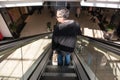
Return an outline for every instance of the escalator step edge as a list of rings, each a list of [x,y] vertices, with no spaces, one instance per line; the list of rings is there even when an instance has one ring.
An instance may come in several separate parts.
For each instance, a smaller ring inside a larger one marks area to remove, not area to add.
[[[45,72],[47,73],[43,73],[42,77],[43,79],[41,80],[69,80],[67,79],[72,80],[77,80],[77,75],[74,73],[51,73]]]

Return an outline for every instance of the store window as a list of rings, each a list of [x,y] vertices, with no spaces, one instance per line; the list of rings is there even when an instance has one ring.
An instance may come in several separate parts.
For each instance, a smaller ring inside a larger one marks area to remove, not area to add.
[[[8,8],[8,12],[13,21],[13,22],[17,23],[17,22],[21,16],[21,15],[18,8]]]

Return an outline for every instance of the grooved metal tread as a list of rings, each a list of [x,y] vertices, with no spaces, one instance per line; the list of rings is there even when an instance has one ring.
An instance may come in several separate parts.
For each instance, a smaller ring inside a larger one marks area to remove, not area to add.
[[[47,65],[47,68],[69,68],[73,69],[75,67],[73,66],[63,66],[51,65]]]
[[[55,73],[45,72],[45,74],[44,72],[42,76],[47,76],[51,77],[49,76],[54,77],[73,77],[71,78],[76,77],[78,76],[74,73]]]
[[[75,71],[74,70],[74,66],[59,66],[55,65],[57,66],[53,65],[55,66],[51,65],[48,65],[45,70],[45,72],[53,72],[54,74],[54,72],[67,73],[74,73]]]

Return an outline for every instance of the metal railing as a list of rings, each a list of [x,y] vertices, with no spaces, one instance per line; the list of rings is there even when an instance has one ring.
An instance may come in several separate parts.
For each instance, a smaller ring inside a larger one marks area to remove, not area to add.
[[[40,63],[43,57],[44,57],[47,52],[45,51],[49,51],[51,40],[52,39],[48,39],[51,37],[51,33],[43,33],[45,34],[41,34],[33,36],[27,37],[11,40],[5,43],[1,43],[0,50],[0,80],[7,80],[5,79],[10,80],[10,79],[13,80],[27,80],[31,76],[33,72],[35,72],[37,65],[38,67],[39,61]],[[42,70],[39,69],[38,71],[40,72]],[[37,75],[39,76],[40,73]]]
[[[43,57],[46,52],[43,51],[48,51],[49,43],[51,43],[52,42],[47,40],[49,40],[49,36],[47,36],[52,34],[50,33],[47,33],[43,34],[34,36],[17,39],[6,43],[2,43],[0,47],[0,79],[4,79],[2,80],[9,79],[15,80],[18,79],[24,80],[28,79],[28,78],[32,80],[34,77],[35,79],[39,76],[40,76],[40,73],[38,74],[42,69],[41,67],[41,70],[38,64],[40,60],[41,61]],[[74,59],[78,58],[77,62],[81,61],[80,62],[78,66],[75,66],[80,69],[79,65],[82,65],[83,69],[84,74],[81,75],[81,73],[79,76],[81,79],[92,80],[119,80],[120,78],[120,45],[107,41],[91,38],[90,37],[80,36],[78,39],[75,51],[75,55],[76,53],[78,57],[74,56],[75,58]],[[88,77],[85,78],[85,77],[82,78],[82,75],[85,75],[86,73]],[[32,71],[35,70],[36,66],[38,66],[38,70],[37,68],[36,71]],[[35,72],[36,75],[37,73],[37,77],[34,75],[32,75]],[[45,63],[45,61],[49,58],[44,58],[47,59],[42,62]],[[43,68],[45,66],[41,64]],[[84,72],[85,69],[86,72]],[[48,54],[47,57],[49,56]],[[30,76],[31,75],[31,78]]]
[[[88,37],[81,36],[79,37],[78,38],[76,49],[77,50],[75,50],[85,70],[90,78],[90,80],[119,80],[120,78],[120,45],[109,41],[99,40],[101,39],[96,39]]]

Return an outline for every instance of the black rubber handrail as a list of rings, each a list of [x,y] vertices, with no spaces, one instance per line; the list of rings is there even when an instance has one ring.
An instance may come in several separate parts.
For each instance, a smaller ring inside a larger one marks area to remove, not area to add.
[[[90,37],[82,36],[78,38],[78,40],[81,39],[81,38],[86,40],[96,46],[100,48],[105,49],[108,51],[112,52],[118,56],[120,56],[120,44],[117,44],[112,42],[99,39],[92,38]]]
[[[0,47],[0,52],[7,50],[10,48],[15,48],[13,47],[17,48],[22,47],[20,46],[25,45],[29,43],[44,37],[49,35],[50,34],[52,33],[50,31],[49,33],[45,33],[32,36],[20,38],[18,39],[14,39],[13,41],[5,42],[7,43],[2,43]]]
[[[117,48],[120,48],[120,44],[114,43],[113,41],[101,39],[94,38],[82,35],[80,36],[82,36],[89,39],[103,43]]]
[[[46,32],[48,33],[43,33],[35,35],[24,37],[19,38],[10,40],[9,41],[1,42],[0,45],[3,45],[8,44],[14,42],[21,41],[19,40],[24,40],[30,38],[32,38],[40,36],[47,35],[53,32]]]
[[[29,38],[33,38],[39,36],[41,36],[52,33],[53,32],[47,32],[49,33],[44,33],[31,36],[24,37],[16,39],[11,40],[7,42],[0,43],[0,45],[3,45],[8,44],[14,42],[21,41],[19,40],[24,40]],[[101,39],[94,38],[82,35],[80,36],[82,36],[93,40],[107,44],[115,47],[120,48],[120,44],[114,43],[112,41],[108,41]]]
[[[17,45],[25,44],[27,42],[34,41],[48,35],[52,33],[53,32],[48,32],[50,33],[45,33],[31,36],[19,38],[17,39],[15,39],[11,41],[0,44],[1,45],[0,48],[0,52],[8,49],[9,48],[17,46],[15,45],[19,46]],[[102,44],[110,46],[115,48],[120,49],[120,44],[114,43],[110,41],[106,41],[101,39],[98,39],[86,36],[80,35],[83,37],[91,41],[94,41],[98,43],[102,43]],[[111,47],[111,49],[112,49],[112,48]]]

